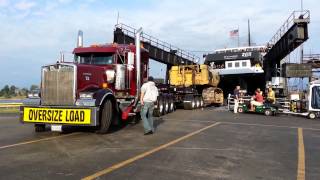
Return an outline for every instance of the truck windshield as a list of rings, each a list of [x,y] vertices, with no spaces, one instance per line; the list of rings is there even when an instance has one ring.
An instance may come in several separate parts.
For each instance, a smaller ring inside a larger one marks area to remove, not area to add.
[[[75,60],[77,63],[84,64],[94,64],[98,65],[113,64],[114,62],[114,58],[113,54],[83,54],[79,55],[79,54],[75,56]]]

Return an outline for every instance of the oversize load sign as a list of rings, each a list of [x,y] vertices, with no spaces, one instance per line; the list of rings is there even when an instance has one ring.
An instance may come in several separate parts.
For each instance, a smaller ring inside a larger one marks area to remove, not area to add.
[[[31,108],[25,107],[24,110],[23,116],[23,120],[24,122],[43,123],[64,124],[90,124],[91,114],[91,110],[89,109],[65,109],[45,108]]]

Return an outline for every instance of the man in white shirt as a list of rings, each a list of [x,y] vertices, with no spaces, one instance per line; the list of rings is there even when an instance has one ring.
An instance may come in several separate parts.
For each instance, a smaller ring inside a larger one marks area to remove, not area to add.
[[[142,108],[141,111],[141,118],[142,118],[145,135],[153,134],[154,133],[153,120],[153,115],[154,105],[157,100],[157,96],[159,95],[158,90],[158,89],[153,81],[154,80],[152,76],[151,75],[148,79],[148,81],[142,85],[141,89],[141,93],[140,100]],[[147,115],[148,113],[148,117]]]

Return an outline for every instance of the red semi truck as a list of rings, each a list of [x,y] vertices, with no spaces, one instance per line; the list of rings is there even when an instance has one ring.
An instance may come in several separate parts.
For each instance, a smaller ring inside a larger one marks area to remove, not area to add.
[[[116,124],[138,114],[140,109],[139,100],[139,93],[142,81],[148,77],[149,71],[149,55],[147,50],[141,47],[140,40],[141,29],[135,32],[135,45],[131,44],[115,44],[117,43],[98,45],[94,45],[87,47],[83,47],[83,41],[82,32],[79,31],[77,47],[73,50],[74,58],[74,62],[64,62],[63,58],[59,62],[41,67],[41,80],[40,95],[36,94],[26,99],[20,110],[21,121],[24,123],[34,123],[36,132],[45,131],[46,125],[51,125],[51,130],[61,131],[62,126],[88,126],[95,127],[99,133],[106,133],[112,123]],[[174,89],[180,96],[173,96],[169,89],[165,85],[160,88],[161,92],[156,106],[155,115],[159,116],[174,111],[174,102],[185,100],[188,104],[197,96],[198,101],[202,95],[192,92],[191,95],[186,95],[186,88],[180,94],[180,90]]]

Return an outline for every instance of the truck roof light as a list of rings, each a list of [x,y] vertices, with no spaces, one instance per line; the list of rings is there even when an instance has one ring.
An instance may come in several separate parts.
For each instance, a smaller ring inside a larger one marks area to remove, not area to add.
[[[93,44],[89,47],[99,47],[99,45],[97,44]]]

